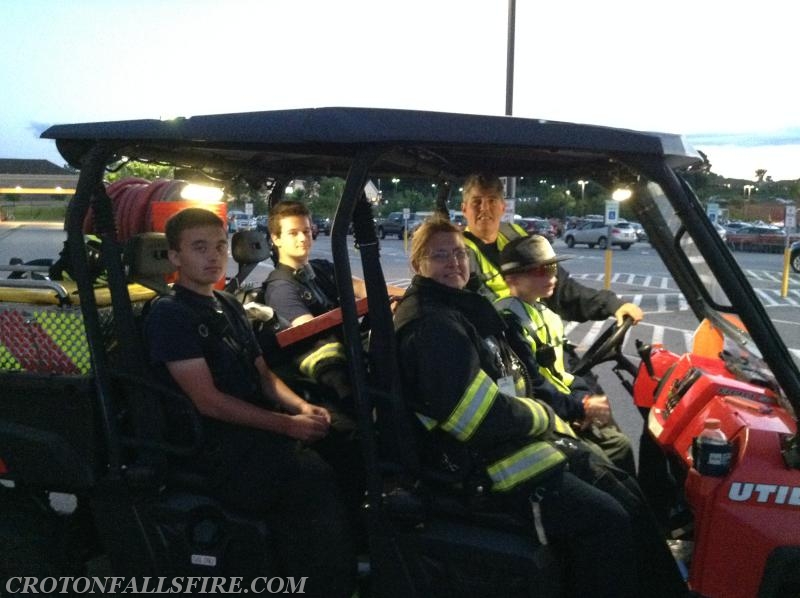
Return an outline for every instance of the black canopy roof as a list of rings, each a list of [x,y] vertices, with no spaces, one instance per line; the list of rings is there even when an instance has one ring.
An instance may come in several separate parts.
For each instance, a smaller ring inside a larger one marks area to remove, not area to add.
[[[609,155],[624,160],[625,154],[664,156],[672,167],[681,168],[702,160],[679,135],[641,132],[598,126],[502,116],[493,116],[387,109],[331,107],[198,116],[161,121],[153,119],[58,125],[48,128],[41,137],[56,140],[59,151],[71,166],[80,167],[84,153],[97,141],[107,142],[118,157],[209,168],[223,175],[258,173],[294,175],[311,173],[344,176],[353,156],[370,149],[384,153],[374,166],[377,173],[429,176],[458,177],[477,170],[489,170],[505,175],[531,174],[545,167],[571,172],[577,163],[588,177],[587,165],[594,159],[607,165]]]

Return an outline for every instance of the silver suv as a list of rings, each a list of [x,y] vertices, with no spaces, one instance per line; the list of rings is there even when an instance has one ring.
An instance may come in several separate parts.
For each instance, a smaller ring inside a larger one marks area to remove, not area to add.
[[[591,220],[576,228],[566,231],[564,240],[568,247],[572,247],[577,244],[587,244],[591,249],[596,245],[602,249],[608,248],[610,226],[601,221]],[[628,222],[618,222],[610,227],[610,238],[612,246],[616,245],[625,251],[638,240],[634,227]]]

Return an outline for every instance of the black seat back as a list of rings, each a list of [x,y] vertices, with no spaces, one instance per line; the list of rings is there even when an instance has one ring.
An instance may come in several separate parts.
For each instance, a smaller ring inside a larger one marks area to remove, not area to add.
[[[267,233],[255,230],[237,231],[231,239],[231,255],[238,265],[238,270],[236,274],[227,284],[225,290],[229,292],[234,292],[243,286],[245,280],[258,264],[270,257],[271,245]]]
[[[168,259],[168,243],[164,233],[156,232],[148,232],[135,235],[128,241],[125,253],[125,260],[128,271],[128,278],[131,282],[135,282],[153,290],[159,294],[166,294],[170,292],[166,277],[175,272],[176,268]]]

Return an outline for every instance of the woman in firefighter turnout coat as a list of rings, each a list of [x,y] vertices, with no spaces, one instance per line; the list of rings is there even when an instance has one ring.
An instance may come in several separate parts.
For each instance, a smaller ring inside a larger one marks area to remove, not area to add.
[[[401,382],[406,403],[420,424],[422,463],[468,491],[482,492],[490,508],[497,508],[531,520],[532,534],[558,548],[567,563],[566,587],[569,596],[679,596],[686,589],[651,515],[634,490],[596,471],[614,468],[574,436],[569,427],[545,404],[525,396],[524,369],[503,338],[504,324],[489,300],[465,288],[469,274],[469,259],[460,230],[441,217],[426,222],[414,234],[410,265],[416,273],[395,314]],[[585,480],[577,476],[579,460],[601,462]]]

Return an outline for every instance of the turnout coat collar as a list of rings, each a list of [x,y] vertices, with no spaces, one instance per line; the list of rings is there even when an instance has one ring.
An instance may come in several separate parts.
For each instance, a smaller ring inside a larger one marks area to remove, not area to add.
[[[502,333],[507,327],[489,300],[473,291],[457,289],[444,285],[424,276],[416,275],[403,297],[395,313],[395,327],[398,331],[411,322],[430,313],[442,310],[456,311],[475,327],[480,337],[484,338]]]

